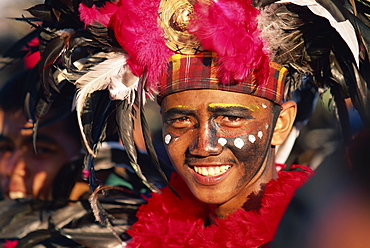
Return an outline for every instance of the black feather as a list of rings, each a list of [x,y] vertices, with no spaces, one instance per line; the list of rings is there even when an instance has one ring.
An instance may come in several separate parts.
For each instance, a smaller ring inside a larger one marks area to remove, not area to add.
[[[82,112],[81,119],[83,128],[83,132],[86,136],[90,149],[96,152],[98,146],[104,138],[106,133],[105,131],[107,127],[107,121],[110,114],[109,108],[112,102],[112,101],[109,97],[109,93],[106,89],[102,91],[97,91],[91,94],[86,100]]]
[[[52,230],[39,230],[29,233],[23,238],[19,241],[16,247],[21,248],[29,248],[34,247],[38,244],[45,240],[53,238],[61,237],[61,235],[59,232]],[[74,243],[76,242],[70,241]]]
[[[42,4],[38,4],[26,10],[32,15],[38,18],[38,19],[46,21],[51,22],[55,21],[52,16],[50,7],[48,5]]]
[[[50,85],[55,91],[60,92],[57,85],[53,78],[54,68],[54,64],[63,53],[69,48],[69,43],[71,38],[68,34],[67,36],[63,37],[54,38],[46,47],[42,54],[39,65],[39,70],[41,75],[43,88],[47,96],[51,96]]]
[[[151,160],[151,162],[159,173],[160,176],[164,181],[171,189],[174,194],[181,198],[179,194],[176,191],[169,183],[167,178],[164,172],[161,167],[157,154],[153,145],[150,129],[150,128],[146,120],[144,104],[143,98],[145,94],[144,90],[144,86],[143,84],[139,84],[137,92],[138,92],[137,103],[139,107],[140,116],[142,132],[144,138],[146,149]]]
[[[123,101],[118,101],[116,109],[116,118],[118,125],[118,132],[119,136],[122,141],[128,156],[129,160],[131,166],[142,181],[151,191],[155,192],[159,192],[159,189],[154,185],[148,181],[144,174],[143,174],[139,164],[137,162],[137,154],[136,147],[134,142],[133,133],[134,122],[133,113],[133,107],[132,103],[127,100]]]

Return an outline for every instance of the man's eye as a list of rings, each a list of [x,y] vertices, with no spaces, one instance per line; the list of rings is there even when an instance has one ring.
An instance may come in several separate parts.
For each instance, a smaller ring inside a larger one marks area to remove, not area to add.
[[[192,126],[193,126],[193,124],[191,118],[187,116],[182,116],[184,117],[174,118],[170,120],[169,120],[168,124],[174,127],[175,128],[188,128]]]
[[[10,145],[6,144],[0,144],[0,153],[8,152],[13,151],[14,148]]]
[[[236,116],[221,116],[217,118],[217,122],[222,126],[237,127],[244,125],[246,120],[245,118]]]
[[[46,147],[37,147],[36,152],[37,150],[38,155],[39,154],[51,153],[52,151],[52,150]]]
[[[30,147],[30,149],[27,149],[36,156],[41,156],[45,155],[52,154],[54,153],[54,149],[49,146],[45,145],[37,145],[36,143],[36,149],[34,147]],[[36,150],[36,154],[35,151],[35,149]]]

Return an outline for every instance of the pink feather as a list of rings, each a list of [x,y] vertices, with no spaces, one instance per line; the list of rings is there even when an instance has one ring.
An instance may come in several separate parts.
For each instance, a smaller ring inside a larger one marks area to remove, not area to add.
[[[210,2],[208,1],[198,1],[194,6],[194,18],[191,22],[189,28],[189,32],[193,33],[200,41],[206,50],[215,51],[219,57],[218,61],[220,65],[220,77],[221,81],[227,84],[244,81],[252,71],[257,79],[266,78],[268,74],[269,60],[264,43],[257,28],[257,22],[256,18],[260,11],[254,8],[248,0],[219,0]],[[259,81],[259,85],[266,82]]]
[[[84,25],[90,25],[94,23],[94,22],[98,22],[102,24],[107,27],[109,23],[111,16],[116,12],[117,8],[117,4],[113,3],[107,2],[104,6],[98,9],[95,4],[90,8],[86,6],[82,3],[79,6],[80,19],[86,24]]]
[[[147,80],[146,89],[148,89],[152,92],[156,90],[156,84],[159,77],[165,70],[167,67],[168,58],[174,53],[165,45],[165,40],[163,36],[163,32],[158,25],[158,11],[160,0],[121,0],[118,5],[118,9],[111,19],[110,26],[114,31],[116,39],[122,47],[122,48],[126,50],[130,56],[127,62],[135,75],[140,77],[146,70]]]

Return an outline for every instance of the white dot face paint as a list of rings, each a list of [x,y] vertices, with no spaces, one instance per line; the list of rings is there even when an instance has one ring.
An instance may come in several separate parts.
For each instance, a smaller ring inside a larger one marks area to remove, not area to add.
[[[219,138],[218,141],[218,143],[222,145],[223,146],[225,146],[227,142],[228,141],[224,138]]]
[[[168,134],[167,134],[164,139],[165,143],[165,144],[169,144],[171,140],[171,136]]]
[[[253,143],[257,140],[256,139],[254,135],[249,135],[249,137],[248,138],[251,143]]]
[[[244,146],[244,141],[240,138],[236,138],[234,141],[234,143],[235,147],[236,147],[240,149]]]
[[[267,130],[269,128],[269,124],[266,124],[265,127]]]
[[[263,135],[262,131],[258,131],[258,132],[257,136],[261,139],[263,136]]]
[[[265,108],[267,108],[267,106],[263,103],[262,102],[262,107]]]

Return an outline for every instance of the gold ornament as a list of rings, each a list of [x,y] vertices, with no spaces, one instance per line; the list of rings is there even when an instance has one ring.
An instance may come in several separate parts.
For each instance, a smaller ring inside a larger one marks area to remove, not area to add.
[[[188,32],[188,26],[190,22],[193,11],[194,0],[161,0],[159,8],[159,24],[164,32],[164,36],[166,39],[166,45],[173,51],[177,53],[186,54],[196,54],[204,50],[199,41],[193,35]]]

